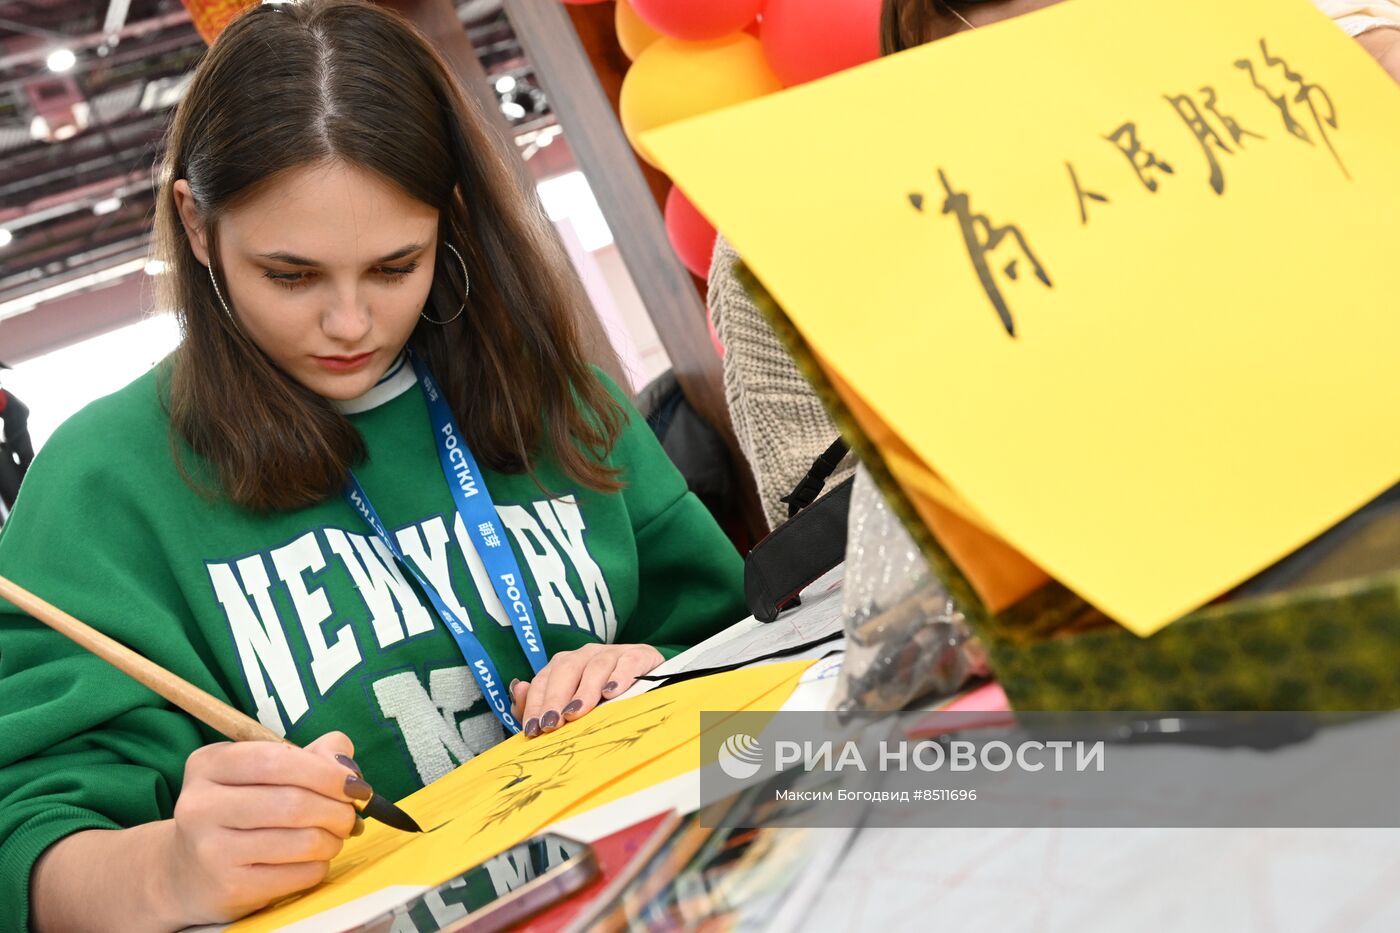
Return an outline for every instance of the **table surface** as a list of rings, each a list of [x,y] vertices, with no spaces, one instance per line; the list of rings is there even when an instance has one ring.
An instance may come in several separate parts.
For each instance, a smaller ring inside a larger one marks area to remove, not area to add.
[[[1032,930],[1117,933],[1140,929],[1258,933],[1400,931],[1400,829],[926,829],[862,829],[801,916],[803,931],[927,931],[937,926],[966,933]],[[750,618],[670,661],[662,673],[713,665],[728,655],[758,654],[799,633],[810,637],[840,620],[840,568],[813,585],[803,607],[766,626]],[[665,806],[698,807],[698,780],[688,775],[562,824],[563,829],[593,839]],[[811,671],[785,708],[825,709],[838,682],[832,675],[838,657]],[[838,644],[821,646],[818,656]]]

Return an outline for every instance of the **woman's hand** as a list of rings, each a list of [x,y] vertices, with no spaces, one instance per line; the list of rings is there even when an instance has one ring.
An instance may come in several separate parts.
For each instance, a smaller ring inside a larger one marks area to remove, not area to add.
[[[609,699],[624,693],[638,677],[651,671],[665,660],[656,648],[642,644],[605,644],[589,643],[577,649],[556,653],[531,681],[513,681],[510,690],[513,703],[512,712],[522,724],[527,739],[551,731],[588,713],[603,699]]]
[[[364,825],[351,801],[368,799],[373,793],[351,758],[353,747],[346,735],[330,732],[303,749],[272,742],[217,743],[197,750],[187,760],[183,788],[174,810],[174,831],[168,851],[168,896],[188,922],[234,919],[286,895],[314,886],[326,877],[329,861],[341,850],[344,839],[361,831]]]
[[[174,818],[117,830],[85,830],[66,836],[48,848],[35,864],[31,880],[31,928],[39,932],[179,930],[191,925],[236,919],[283,896],[313,886],[325,878],[329,860],[340,851],[344,839],[361,831],[363,825],[351,801],[373,795],[350,756],[354,747],[345,735],[331,732],[304,749],[271,742],[221,743],[203,747],[189,756]]]

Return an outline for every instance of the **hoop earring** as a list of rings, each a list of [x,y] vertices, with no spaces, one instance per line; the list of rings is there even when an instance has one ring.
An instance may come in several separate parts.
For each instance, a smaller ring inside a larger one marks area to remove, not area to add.
[[[212,258],[210,262],[206,267],[216,295],[228,318],[236,323],[233,315],[221,292],[212,268]]]
[[[420,312],[420,316],[429,322],[440,326],[448,324],[460,317],[464,310],[467,298],[470,293],[470,278],[464,261],[460,253],[451,243],[445,244],[457,259],[461,267],[465,285],[463,295],[462,303],[457,312],[451,317],[445,320],[435,320]]]

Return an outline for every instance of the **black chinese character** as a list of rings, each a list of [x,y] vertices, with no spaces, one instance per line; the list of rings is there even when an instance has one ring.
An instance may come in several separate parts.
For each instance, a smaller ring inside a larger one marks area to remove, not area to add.
[[[1338,129],[1338,122],[1335,107],[1328,93],[1320,85],[1308,83],[1301,73],[1294,71],[1283,58],[1270,55],[1265,38],[1258,43],[1267,68],[1279,67],[1285,80],[1296,89],[1275,93],[1261,81],[1253,62],[1248,59],[1236,60],[1235,67],[1248,72],[1254,86],[1279,110],[1286,130],[1296,138],[1313,145],[1314,141],[1308,130],[1293,114],[1289,103],[1307,106],[1316,130],[1346,178],[1350,179],[1350,175],[1331,142],[1326,128]],[[1325,107],[1325,116],[1319,108],[1319,104]]]
[[[1149,174],[1152,169],[1158,169],[1167,174],[1175,174],[1171,165],[1159,159],[1154,152],[1144,149],[1138,140],[1135,122],[1126,122],[1112,133],[1104,138],[1114,144],[1127,158],[1141,181],[1148,190],[1155,193],[1158,187],[1158,180]]]
[[[944,172],[940,168],[939,177],[946,194],[942,207],[942,214],[952,214],[957,217],[969,256],[982,286],[1008,334],[1015,338],[1015,324],[988,260],[989,254],[998,247],[1008,235],[1014,239],[1024,257],[1032,266],[1035,276],[1047,287],[1053,287],[1051,280],[1017,225],[994,226],[986,215],[972,212],[969,193],[954,191]],[[1013,282],[1018,278],[1018,258],[1014,258],[1000,270]],[[921,194],[910,194],[909,199],[912,206],[921,211],[923,200]]]
[[[1194,100],[1189,95],[1163,96],[1168,101],[1196,138],[1204,153],[1210,168],[1210,185],[1217,194],[1222,194],[1224,189],[1223,171],[1213,149],[1212,144],[1227,154],[1232,152],[1212,127],[1206,122]]]
[[[1071,163],[1065,162],[1066,166],[1069,172],[1077,197],[1081,220],[1081,225],[1087,225],[1088,218],[1086,201],[1091,200],[1102,203],[1109,203],[1109,199],[1104,194],[1085,190],[1081,185],[1076,172]]]
[[[1266,137],[1245,129],[1230,115],[1221,113],[1217,107],[1217,95],[1215,89],[1210,86],[1203,86],[1199,90],[1205,97],[1204,107],[1223,125],[1235,144],[1243,148],[1243,138],[1247,136],[1262,140]]]

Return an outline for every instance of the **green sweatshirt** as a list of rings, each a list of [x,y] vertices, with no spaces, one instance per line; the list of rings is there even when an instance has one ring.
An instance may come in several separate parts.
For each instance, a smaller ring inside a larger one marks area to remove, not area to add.
[[[504,738],[455,642],[412,580],[341,496],[291,512],[259,514],[196,492],[182,479],[170,451],[170,424],[158,399],[162,367],[85,409],[58,430],[33,462],[13,516],[0,533],[0,573],[302,745],[333,729],[347,733],[375,790],[397,800]],[[626,486],[609,495],[579,487],[548,462],[533,477],[482,472],[500,517],[498,532],[515,549],[549,654],[590,642],[649,643],[669,656],[743,617],[742,560],[670,462],[644,421],[609,382],[628,414],[627,426],[609,457]],[[219,737],[132,680],[0,600],[0,931],[26,929],[31,866],[47,846],[78,829],[123,827],[170,817],[189,752]],[[441,471],[424,400],[408,366],[349,408],[374,406],[348,415],[365,438],[369,457],[355,472],[401,550],[469,622],[505,681],[531,676],[528,664],[464,528]]]

